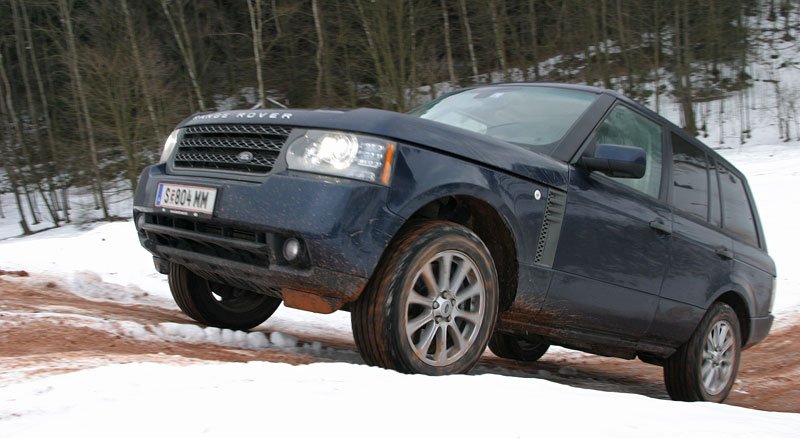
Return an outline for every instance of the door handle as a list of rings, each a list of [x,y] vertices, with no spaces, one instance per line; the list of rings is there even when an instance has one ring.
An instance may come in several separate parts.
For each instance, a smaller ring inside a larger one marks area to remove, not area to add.
[[[672,234],[672,229],[671,225],[666,223],[662,219],[658,218],[654,220],[649,222],[649,226],[653,229],[667,235]]]
[[[729,249],[724,247],[720,247],[715,250],[715,253],[719,256],[724,259],[733,259],[734,255],[732,251]]]

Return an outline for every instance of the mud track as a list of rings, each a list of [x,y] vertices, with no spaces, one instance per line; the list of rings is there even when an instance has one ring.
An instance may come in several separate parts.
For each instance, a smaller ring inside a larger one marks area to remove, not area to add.
[[[3,275],[27,276],[20,273],[4,273],[0,274],[0,386],[45,374],[66,372],[108,364],[148,361],[186,364],[204,361],[221,361],[232,362],[265,361],[301,364],[333,360],[360,363],[352,337],[323,333],[302,327],[281,331],[298,339],[298,345],[319,344],[322,348],[313,349],[271,346],[257,350],[162,340],[146,340],[118,334],[106,328],[129,322],[140,324],[146,329],[162,323],[195,324],[178,311],[151,306],[85,300],[52,284],[37,285],[33,282],[4,279]],[[474,373],[488,373],[544,379],[577,387],[639,394],[667,400],[660,368],[637,361],[628,361],[558,350],[547,354],[538,362],[530,364],[501,359],[486,353]],[[726,404],[773,411],[800,412],[800,326],[796,323],[773,331],[766,341],[744,352],[738,380]],[[96,328],[97,324],[81,324],[86,318],[104,323],[103,328]],[[269,332],[269,322],[256,330]]]

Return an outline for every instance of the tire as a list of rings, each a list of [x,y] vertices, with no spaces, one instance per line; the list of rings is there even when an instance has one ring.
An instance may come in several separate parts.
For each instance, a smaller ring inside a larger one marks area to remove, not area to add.
[[[547,351],[550,345],[544,342],[533,342],[521,337],[505,333],[495,333],[489,341],[488,346],[492,353],[501,358],[527,362],[534,362],[541,358]]]
[[[409,373],[440,375],[468,372],[478,361],[492,333],[498,310],[499,295],[496,269],[492,257],[484,244],[472,231],[458,224],[440,221],[432,221],[409,225],[388,248],[365,291],[352,307],[351,320],[355,341],[366,364]]]
[[[664,368],[664,379],[667,392],[673,400],[684,401],[706,401],[720,403],[726,399],[735,381],[739,365],[742,346],[739,320],[734,310],[726,304],[717,302],[710,308],[690,339],[675,352],[666,362]]]
[[[171,292],[176,303],[185,314],[199,323],[210,326],[239,330],[247,330],[257,326],[267,320],[281,304],[281,299],[244,290],[221,284],[210,282],[181,265],[170,263],[168,278]]]

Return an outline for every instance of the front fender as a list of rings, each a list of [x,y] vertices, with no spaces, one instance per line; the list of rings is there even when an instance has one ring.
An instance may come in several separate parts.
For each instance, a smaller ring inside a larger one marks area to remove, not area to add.
[[[424,149],[403,145],[399,149],[392,185],[387,201],[388,209],[406,220],[426,205],[439,199],[454,196],[471,197],[484,202],[496,210],[509,228],[517,245],[517,258],[520,263],[527,264],[533,263],[535,249],[542,220],[548,188],[512,175],[454,157]]]

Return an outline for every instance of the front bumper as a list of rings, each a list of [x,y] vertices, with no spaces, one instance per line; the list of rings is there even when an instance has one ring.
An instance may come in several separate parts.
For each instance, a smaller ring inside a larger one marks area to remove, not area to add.
[[[269,175],[261,183],[203,177],[167,175],[163,164],[144,169],[134,200],[134,218],[141,244],[154,255],[157,268],[163,273],[169,262],[177,263],[210,280],[282,298],[288,306],[325,313],[335,311],[358,297],[392,237],[404,221],[386,208],[387,188],[362,182],[285,171]],[[154,207],[157,187],[162,182],[213,187],[217,189],[217,199],[212,217],[197,217]],[[301,241],[301,255],[290,263],[282,254],[283,244],[289,237]]]

